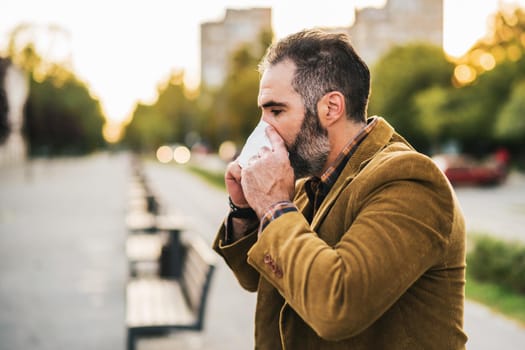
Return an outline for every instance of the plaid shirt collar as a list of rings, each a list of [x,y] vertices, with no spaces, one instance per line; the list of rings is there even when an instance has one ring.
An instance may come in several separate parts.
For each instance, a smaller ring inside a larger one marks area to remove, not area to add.
[[[377,118],[373,117],[368,120],[368,122],[351,141],[346,144],[336,159],[325,171],[320,178],[314,176],[307,180],[305,187],[309,200],[314,206],[314,211],[318,209],[320,205],[330,190],[345,167],[351,157],[355,152],[359,145],[368,135],[377,123]]]

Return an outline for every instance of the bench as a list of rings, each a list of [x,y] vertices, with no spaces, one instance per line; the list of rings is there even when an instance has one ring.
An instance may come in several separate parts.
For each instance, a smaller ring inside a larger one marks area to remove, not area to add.
[[[159,201],[158,196],[155,195],[150,187],[138,181],[132,179],[129,184],[128,195],[130,202],[130,207],[139,207],[140,209],[144,208],[148,212],[155,214],[160,213],[161,204]]]
[[[169,236],[164,232],[160,232],[155,234],[149,233],[135,233],[128,236],[126,240],[126,254],[128,262],[129,275],[133,277],[149,275],[159,275],[161,272],[161,261],[162,251],[165,246],[169,245]]]
[[[179,278],[165,278],[156,276],[132,278],[128,281],[126,293],[126,303],[127,345],[129,350],[135,349],[137,339],[142,336],[155,335],[161,335],[171,331],[182,330],[190,330],[199,331],[203,329],[204,323],[205,308],[211,279],[215,268],[215,256],[210,248],[199,235],[188,233],[181,238],[182,254],[182,269]]]
[[[186,228],[185,218],[178,214],[173,214],[169,215],[160,215],[152,217],[153,221],[150,225],[141,227],[140,225],[133,226],[127,225],[130,232],[126,241],[126,254],[128,259],[130,275],[135,276],[153,272],[164,277],[178,277],[181,273],[181,265],[182,249],[180,239],[181,233]]]

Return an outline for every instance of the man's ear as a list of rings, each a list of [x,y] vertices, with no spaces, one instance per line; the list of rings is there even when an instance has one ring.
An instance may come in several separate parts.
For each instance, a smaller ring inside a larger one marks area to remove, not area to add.
[[[319,101],[317,105],[319,117],[321,123],[325,128],[330,126],[342,118],[345,118],[345,101],[344,97],[340,92],[336,91],[332,91],[325,94]]]

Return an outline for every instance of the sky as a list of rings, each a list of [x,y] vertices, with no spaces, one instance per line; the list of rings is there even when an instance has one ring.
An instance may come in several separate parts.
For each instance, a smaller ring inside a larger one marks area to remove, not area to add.
[[[75,73],[89,85],[92,94],[101,100],[104,113],[112,121],[119,122],[129,117],[137,100],[147,103],[154,102],[158,86],[175,70],[184,69],[187,85],[197,86],[200,72],[200,23],[223,20],[226,8],[272,7],[273,30],[278,38],[304,28],[319,26],[347,26],[352,23],[354,7],[381,6],[386,0],[325,0],[318,2],[271,0],[197,0],[187,1],[163,0],[71,0],[0,0],[0,55],[6,47],[10,31],[18,24],[31,22],[41,27],[55,25],[65,30],[56,35],[54,42],[39,40],[39,51],[45,55],[70,62]],[[453,56],[458,56],[467,51],[472,44],[485,33],[488,15],[496,11],[498,2],[518,3],[525,7],[525,0],[444,0],[444,47],[446,52]]]

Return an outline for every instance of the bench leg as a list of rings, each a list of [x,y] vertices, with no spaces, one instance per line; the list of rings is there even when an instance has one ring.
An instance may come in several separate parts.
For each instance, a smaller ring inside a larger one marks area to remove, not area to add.
[[[133,333],[133,329],[128,328],[127,335],[127,350],[135,350],[136,346],[136,335],[134,331]]]

